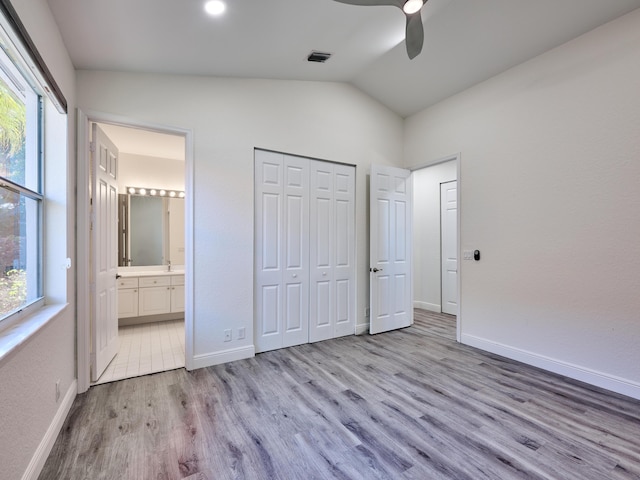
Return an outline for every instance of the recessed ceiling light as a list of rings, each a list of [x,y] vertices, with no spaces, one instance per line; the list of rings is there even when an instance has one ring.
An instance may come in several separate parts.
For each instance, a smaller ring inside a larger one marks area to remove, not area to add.
[[[216,16],[221,14],[225,11],[226,7],[225,3],[220,0],[210,0],[205,3],[205,10],[208,14]]]

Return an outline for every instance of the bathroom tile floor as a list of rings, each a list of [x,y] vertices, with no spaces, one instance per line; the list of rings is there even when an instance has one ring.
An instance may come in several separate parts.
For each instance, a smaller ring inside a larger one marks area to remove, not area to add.
[[[120,343],[118,352],[103,374],[93,385],[101,384],[163,371],[185,367],[185,338],[184,319],[138,325],[119,327],[119,334]]]

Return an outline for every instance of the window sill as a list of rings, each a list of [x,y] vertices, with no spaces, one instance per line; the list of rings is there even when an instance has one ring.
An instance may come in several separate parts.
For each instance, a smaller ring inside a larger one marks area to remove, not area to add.
[[[18,349],[47,324],[65,310],[68,304],[55,304],[53,305],[46,305],[33,313],[0,330],[0,362],[3,362],[10,354]]]

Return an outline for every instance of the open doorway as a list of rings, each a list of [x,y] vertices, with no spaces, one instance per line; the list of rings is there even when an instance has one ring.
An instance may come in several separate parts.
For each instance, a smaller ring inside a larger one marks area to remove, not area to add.
[[[412,169],[414,214],[413,219],[413,236],[413,289],[414,307],[429,311],[456,315],[457,328],[459,332],[459,279],[457,273],[457,258],[459,250],[457,201],[459,197],[456,189],[452,190],[451,186],[456,184],[458,177],[458,156],[452,156],[437,162]],[[443,191],[447,192],[456,205],[455,218],[443,219],[443,211],[451,213],[451,204],[443,206]],[[443,232],[443,225],[454,228]],[[451,248],[452,243],[455,247]]]
[[[119,125],[96,123],[92,130],[101,131],[110,141],[118,155],[113,155],[117,165],[117,223],[104,225],[94,221],[94,233],[99,242],[106,238],[114,238],[107,230],[116,229],[117,249],[116,299],[118,350],[97,373],[96,362],[92,362],[92,385],[185,367],[184,334],[185,192],[185,136],[155,132]],[[100,211],[101,195],[92,195],[94,211]],[[95,320],[91,329],[97,329]],[[92,136],[92,145],[97,143]]]
[[[190,133],[177,129],[143,125],[99,115],[88,118],[79,113],[78,152],[78,368],[79,392],[84,391],[91,385],[182,367],[188,364],[190,329],[190,254],[188,246],[192,211],[189,200],[190,182]],[[114,238],[112,250],[116,251],[117,273],[112,277],[116,293],[110,315],[116,317],[117,343],[116,354],[99,371],[95,367],[95,345],[99,343],[96,302],[90,298],[96,295],[94,279],[99,271],[99,254],[94,253],[96,238]],[[100,199],[90,166],[94,149],[99,156],[99,146],[92,146],[92,134],[98,128],[108,138],[115,153],[109,152],[110,157],[117,157],[117,177],[114,181],[118,192],[117,213],[106,226],[95,219],[102,214],[99,207]],[[108,231],[96,232],[99,227]],[[116,234],[109,234],[114,227]]]

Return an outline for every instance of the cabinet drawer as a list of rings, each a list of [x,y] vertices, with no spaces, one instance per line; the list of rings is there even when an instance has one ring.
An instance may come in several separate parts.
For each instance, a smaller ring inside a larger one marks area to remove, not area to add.
[[[139,277],[139,287],[146,287],[169,286],[171,284],[171,280],[169,276],[154,276],[150,277]]]
[[[138,277],[136,277],[124,278],[124,277],[117,280],[117,285],[119,289],[133,288],[137,288],[138,286]]]
[[[178,285],[184,285],[185,283],[184,275],[177,275],[171,277],[171,285],[175,286]]]

